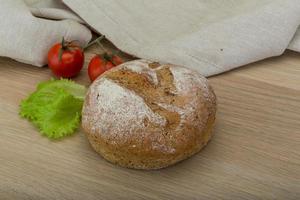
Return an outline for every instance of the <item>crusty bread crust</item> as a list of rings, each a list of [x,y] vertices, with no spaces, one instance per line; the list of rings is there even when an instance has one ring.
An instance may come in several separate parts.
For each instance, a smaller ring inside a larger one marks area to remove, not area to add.
[[[144,60],[137,60],[125,63],[105,73],[96,80],[89,89],[83,108],[82,125],[93,148],[108,161],[112,162],[124,167],[139,169],[157,169],[166,167],[176,163],[189,157],[201,150],[210,140],[215,119],[216,109],[216,98],[214,92],[204,77],[193,71],[185,68],[167,64],[154,63]]]

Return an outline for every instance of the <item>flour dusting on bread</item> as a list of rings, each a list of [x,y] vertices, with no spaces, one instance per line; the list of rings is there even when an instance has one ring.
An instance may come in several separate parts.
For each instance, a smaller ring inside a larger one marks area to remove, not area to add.
[[[85,118],[82,120],[88,120],[92,121],[96,132],[99,131],[104,135],[109,133],[112,134],[125,134],[129,135],[135,130],[144,128],[143,121],[146,117],[148,119],[153,123],[163,127],[166,122],[165,119],[160,116],[161,115],[156,114],[147,106],[142,98],[131,91],[127,89],[122,87],[110,80],[104,78],[104,79],[97,80],[96,86],[91,89],[90,93],[94,95],[89,99],[89,103],[93,105],[95,109],[92,114],[89,118]],[[129,129],[127,128],[130,127],[129,131],[125,133],[123,130]]]
[[[142,60],[139,61],[141,62],[134,62],[125,63],[122,65],[122,69],[127,69],[137,73],[147,75],[154,84],[157,85],[158,83],[158,78],[156,72],[155,72],[156,70],[149,68],[150,61]]]
[[[192,93],[194,89],[200,88],[203,90],[203,94],[206,98],[209,92],[207,79],[195,72],[182,67],[176,66],[175,67],[171,67],[170,69],[174,77],[174,83],[178,92],[179,93],[184,95],[188,93]]]
[[[200,75],[196,72],[183,67],[166,64],[157,64],[157,68],[153,68],[149,67],[153,62],[145,60],[141,59],[143,60],[131,61],[133,62],[124,63],[122,66],[123,69],[127,69],[137,73],[143,74],[147,75],[156,85],[158,83],[157,72],[159,70],[165,67],[170,67],[171,72],[174,77],[174,83],[179,94],[183,94],[190,93],[192,88],[200,88],[203,90],[205,97],[207,97],[209,92],[207,79]]]

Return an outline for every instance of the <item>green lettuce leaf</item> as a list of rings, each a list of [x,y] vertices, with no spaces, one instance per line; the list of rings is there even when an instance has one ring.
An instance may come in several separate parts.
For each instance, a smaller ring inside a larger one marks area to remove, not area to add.
[[[66,79],[54,80],[56,79],[51,79],[51,80],[44,82],[40,83],[37,87],[37,90],[40,90],[44,88],[48,88],[49,89],[54,88],[58,88],[63,89],[67,92],[74,96],[74,97],[79,99],[84,100],[86,92],[86,90],[85,86],[77,84],[73,81]]]
[[[69,135],[73,134],[80,124],[81,116],[81,111],[86,91],[85,87],[74,82],[66,79],[56,80],[52,80],[40,83],[37,87],[37,90],[33,93],[26,99],[21,102],[20,107],[20,115],[25,118],[33,122],[39,129],[41,133],[49,138],[54,139],[58,139],[63,137]]]

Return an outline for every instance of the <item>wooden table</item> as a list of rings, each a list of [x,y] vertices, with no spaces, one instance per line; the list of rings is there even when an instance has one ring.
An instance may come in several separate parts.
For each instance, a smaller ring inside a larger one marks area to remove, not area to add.
[[[132,200],[137,199],[300,199],[300,54],[288,52],[283,56],[256,63],[209,79],[218,97],[218,113],[214,138],[205,149],[194,157],[167,169],[156,171],[140,171],[121,168],[105,161],[92,150],[84,134],[81,130],[75,135],[60,141],[53,142],[41,136],[32,124],[18,116],[18,106],[21,100],[34,90],[38,82],[49,79],[51,75],[48,68],[38,68],[16,62],[6,58],[0,58],[0,199],[32,199],[36,200],[49,199],[128,199]],[[85,69],[75,80],[80,83],[89,84]],[[88,52],[88,59],[96,52],[96,48],[92,47]]]

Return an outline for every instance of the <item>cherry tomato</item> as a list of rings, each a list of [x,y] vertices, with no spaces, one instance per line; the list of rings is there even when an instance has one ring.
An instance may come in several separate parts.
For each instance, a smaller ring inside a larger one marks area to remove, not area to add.
[[[83,66],[84,62],[84,54],[81,48],[72,42],[65,42],[64,40],[60,43],[55,44],[49,51],[48,54],[48,64],[53,73],[58,77],[69,78],[76,76],[79,73]]]
[[[111,59],[113,63],[115,66],[119,65],[123,63],[123,61],[119,56],[115,55],[113,55]]]
[[[88,69],[88,73],[91,81],[94,81],[95,79],[106,71],[124,62],[122,60],[119,56],[114,55],[110,56],[109,56],[106,54],[102,55],[104,56],[97,55],[93,57],[89,64]]]
[[[107,61],[100,56],[99,55],[95,55],[91,60],[88,66],[88,74],[90,78],[91,81],[93,81],[99,76],[106,71],[114,67],[113,63],[109,61]]]

